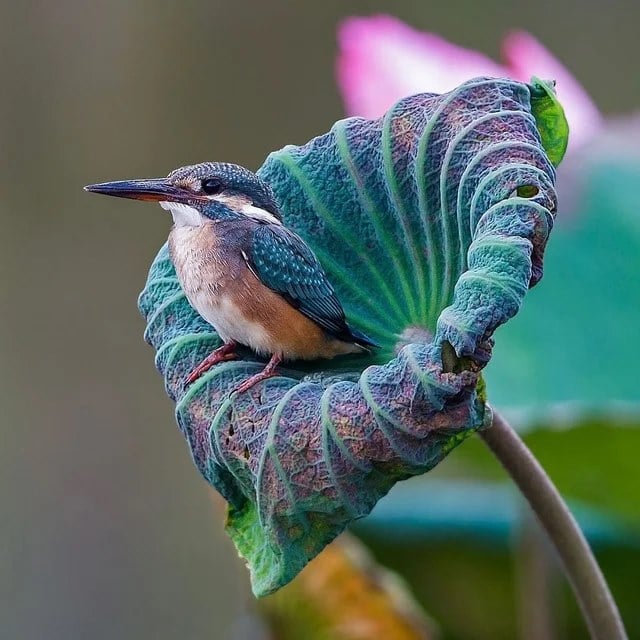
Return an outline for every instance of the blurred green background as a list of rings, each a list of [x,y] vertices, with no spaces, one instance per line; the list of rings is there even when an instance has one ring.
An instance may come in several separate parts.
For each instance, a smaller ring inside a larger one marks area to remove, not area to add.
[[[86,183],[118,178],[163,175],[176,166],[209,159],[230,160],[256,169],[269,151],[325,131],[344,112],[334,81],[335,27],[344,16],[386,12],[459,43],[497,57],[503,33],[516,26],[531,31],[573,71],[606,114],[630,112],[640,105],[640,75],[637,70],[640,4],[617,1],[460,2],[388,1],[186,0],[182,3],[114,0],[107,2],[4,2],[0,4],[2,95],[0,102],[0,214],[3,218],[2,275],[0,494],[3,514],[0,532],[0,637],[25,639],[110,638],[248,638],[237,621],[251,602],[246,575],[211,506],[208,489],[192,465],[188,450],[174,423],[173,410],[154,369],[152,351],[142,340],[143,323],[135,304],[151,260],[168,233],[169,221],[159,208],[89,196],[80,189]]]

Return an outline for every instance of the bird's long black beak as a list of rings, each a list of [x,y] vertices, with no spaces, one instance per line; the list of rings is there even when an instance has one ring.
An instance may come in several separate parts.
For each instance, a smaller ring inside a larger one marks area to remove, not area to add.
[[[88,185],[84,187],[85,191],[118,197],[132,199],[147,201],[172,201],[179,202],[184,201],[189,197],[189,193],[184,189],[177,187],[172,184],[165,178],[157,178],[153,179],[140,179],[116,181]]]

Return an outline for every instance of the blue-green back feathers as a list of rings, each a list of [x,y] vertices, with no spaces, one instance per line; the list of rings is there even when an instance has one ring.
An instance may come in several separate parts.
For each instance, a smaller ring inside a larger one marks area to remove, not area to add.
[[[299,236],[282,226],[275,224],[260,224],[255,232],[248,261],[250,267],[263,284],[281,295],[293,306],[324,329],[330,335],[344,341],[355,342],[364,346],[376,346],[373,342],[361,333],[353,331],[346,323],[344,311],[318,259]]]

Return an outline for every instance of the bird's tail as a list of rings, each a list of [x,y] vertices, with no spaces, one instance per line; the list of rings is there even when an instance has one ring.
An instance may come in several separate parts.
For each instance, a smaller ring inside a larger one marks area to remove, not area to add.
[[[351,341],[369,351],[380,347],[380,345],[375,342],[363,333],[349,326],[349,330],[351,335]]]

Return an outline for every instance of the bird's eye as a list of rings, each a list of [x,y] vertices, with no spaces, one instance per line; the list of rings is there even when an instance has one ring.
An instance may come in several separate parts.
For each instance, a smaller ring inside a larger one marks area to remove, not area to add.
[[[201,183],[201,187],[203,192],[208,195],[214,195],[218,194],[222,192],[224,187],[220,181],[216,179],[204,179]]]

